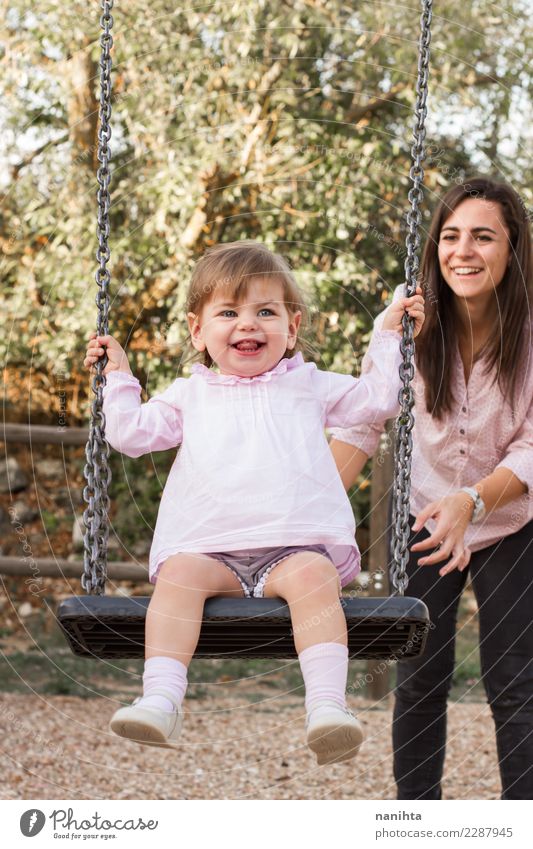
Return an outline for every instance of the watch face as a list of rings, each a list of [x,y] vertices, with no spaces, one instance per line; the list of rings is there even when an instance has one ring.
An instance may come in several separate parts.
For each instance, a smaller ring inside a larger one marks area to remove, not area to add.
[[[471,521],[474,523],[480,520],[485,514],[485,507],[483,502],[481,498],[478,494],[475,504],[473,516]]]
[[[474,509],[471,518],[471,523],[474,524],[480,520],[485,514],[485,506],[483,501],[480,495],[476,489],[472,487],[465,487],[464,490],[473,499]]]

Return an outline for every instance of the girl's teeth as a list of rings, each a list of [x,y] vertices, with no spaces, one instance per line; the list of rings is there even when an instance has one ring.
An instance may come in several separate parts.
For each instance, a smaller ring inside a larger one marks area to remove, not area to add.
[[[453,269],[456,274],[461,275],[465,275],[477,273],[481,270],[480,268],[461,267]]]

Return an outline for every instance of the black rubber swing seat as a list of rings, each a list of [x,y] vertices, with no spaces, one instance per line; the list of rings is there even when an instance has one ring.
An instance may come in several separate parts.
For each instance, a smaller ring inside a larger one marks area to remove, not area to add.
[[[296,658],[289,608],[281,599],[230,599],[215,598],[206,600],[202,626],[195,658]],[[58,607],[58,621],[75,655],[96,658],[131,658],[144,657],[145,616],[150,599],[146,597],[116,597],[89,595],[67,598]],[[347,622],[349,654],[354,658],[383,659],[400,659],[418,656],[423,651],[430,623],[427,607],[422,601],[409,597],[394,596],[374,598],[341,599]]]

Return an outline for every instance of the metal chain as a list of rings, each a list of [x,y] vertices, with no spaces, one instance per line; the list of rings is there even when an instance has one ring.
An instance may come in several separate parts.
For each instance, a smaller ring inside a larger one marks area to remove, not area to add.
[[[411,383],[414,376],[414,355],[415,351],[412,320],[405,314],[403,318],[403,337],[400,347],[403,358],[400,368],[400,377],[403,384],[399,394],[401,409],[396,426],[395,474],[393,488],[393,503],[392,559],[390,575],[396,595],[403,595],[408,585],[406,570],[408,558],[410,491],[411,487],[412,435],[414,420],[412,412],[414,401]],[[413,184],[408,195],[411,206],[407,216],[407,226],[405,271],[406,283],[405,295],[409,297],[415,294],[419,264],[418,251],[420,244],[420,227],[421,215],[419,206],[423,199],[422,185],[424,174],[422,163],[425,157],[425,121],[427,113],[427,105],[432,9],[432,0],[422,0],[421,30],[419,44],[418,71],[416,89],[415,118],[413,132],[414,143],[411,148],[412,165],[410,171],[410,179]]]
[[[97,361],[92,387],[94,397],[91,407],[91,420],[88,440],[85,453],[87,462],[84,468],[84,475],[87,482],[82,496],[88,505],[83,514],[85,528],[84,541],[84,572],[81,579],[82,587],[86,592],[99,595],[104,593],[107,571],[108,514],[110,504],[108,489],[111,479],[109,464],[109,446],[105,439],[105,419],[103,411],[103,390],[105,379],[103,372],[108,359],[106,355]],[[95,254],[99,265],[95,275],[98,291],[96,296],[97,314],[97,335],[106,335],[108,331],[109,291],[110,274],[107,265],[110,258],[109,240],[110,176],[109,163],[111,156],[109,142],[111,135],[111,75],[112,61],[110,56],[113,40],[111,33],[113,0],[101,0],[102,14],[100,18],[101,34],[99,133],[97,158],[101,164],[97,171],[98,190],[97,195],[98,210],[97,227],[98,248]]]

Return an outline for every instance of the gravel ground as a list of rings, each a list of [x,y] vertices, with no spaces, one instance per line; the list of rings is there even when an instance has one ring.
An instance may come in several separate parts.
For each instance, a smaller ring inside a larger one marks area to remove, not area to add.
[[[182,751],[160,750],[122,741],[107,732],[107,723],[117,703],[101,698],[83,700],[75,697],[4,694],[0,697],[0,726],[2,737],[3,799],[347,799],[395,799],[390,738],[391,710],[360,698],[350,698],[350,707],[357,711],[365,727],[366,741],[356,761],[318,768],[305,744],[303,705],[296,698],[265,692],[261,702],[250,702],[246,688],[224,699],[203,698],[187,700]],[[500,788],[492,719],[485,703],[451,703],[449,709],[447,760],[444,781],[444,799],[499,799]]]

